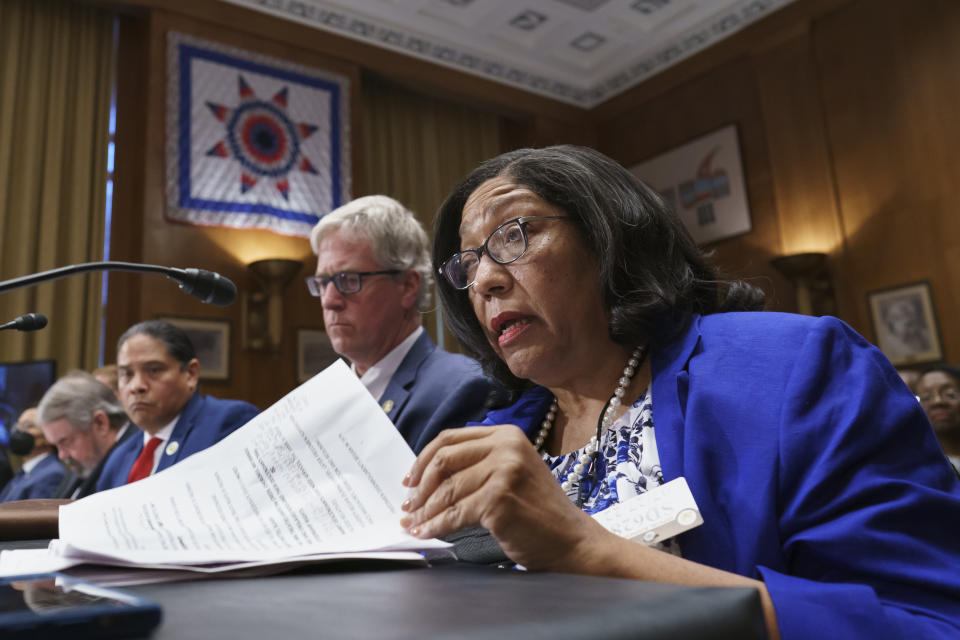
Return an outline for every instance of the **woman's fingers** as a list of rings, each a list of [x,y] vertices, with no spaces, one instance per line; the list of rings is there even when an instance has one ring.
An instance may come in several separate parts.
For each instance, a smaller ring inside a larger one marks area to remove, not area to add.
[[[422,474],[421,479],[417,486],[411,489],[407,498],[400,507],[405,511],[412,512],[420,509],[431,503],[441,503],[448,504],[476,490],[488,472],[484,471],[487,465],[480,464],[491,452],[490,448],[484,444],[484,440],[461,443],[446,447],[438,451]]]
[[[423,471],[430,463],[437,452],[444,447],[450,446],[462,442],[482,438],[489,435],[491,427],[467,427],[444,430],[426,446],[416,458],[412,467],[403,480],[404,486],[416,487],[420,482]]]
[[[418,459],[417,482],[401,507],[409,514],[401,518],[401,525],[420,537],[429,529],[429,537],[453,531],[464,526],[476,524],[486,511],[494,508],[511,490],[511,484],[519,477],[540,471],[541,462],[522,432],[511,424],[495,427],[483,427],[479,432],[462,437],[437,438],[420,456],[428,462]]]
[[[408,517],[415,519],[407,528],[408,534],[423,539],[433,538],[455,532],[469,526],[474,526],[480,523],[479,515],[482,504],[481,492],[477,491],[458,500],[433,513],[421,521],[417,519],[417,514],[423,514],[424,510]]]

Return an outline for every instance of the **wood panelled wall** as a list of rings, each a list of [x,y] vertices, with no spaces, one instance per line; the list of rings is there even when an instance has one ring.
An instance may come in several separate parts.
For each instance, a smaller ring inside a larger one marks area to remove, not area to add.
[[[216,269],[248,288],[245,263],[262,256],[304,259],[303,277],[313,268],[308,242],[261,232],[185,227],[163,218],[165,66],[165,33],[171,29],[347,75],[353,84],[354,195],[365,194],[364,136],[362,83],[371,73],[425,97],[472,108],[501,118],[501,149],[559,143],[589,144],[629,166],[732,122],[738,125],[753,224],[752,232],[710,246],[725,274],[747,279],[766,290],[773,310],[795,311],[793,287],[768,265],[773,256],[812,250],[829,252],[841,317],[870,339],[873,335],[865,295],[871,290],[922,279],[932,283],[947,359],[960,362],[960,331],[949,321],[960,312],[956,292],[960,283],[960,218],[954,211],[960,189],[960,117],[960,4],[949,0],[801,0],[589,112],[220,2],[131,0],[101,3],[123,11],[120,48],[116,213],[113,258]],[[284,344],[280,354],[264,354],[242,350],[240,304],[224,309],[208,307],[182,295],[169,283],[120,274],[112,276],[108,314],[108,346],[132,322],[162,314],[228,319],[232,325],[231,378],[226,384],[204,384],[207,392],[267,406],[295,385],[295,328],[321,325],[319,306],[296,282],[289,287],[284,309]]]
[[[960,311],[960,216],[956,215],[960,181],[960,4],[949,0],[820,2],[799,0],[795,4],[748,29],[718,47],[676,67],[592,112],[600,150],[629,166],[731,122],[738,124],[753,224],[751,233],[714,244],[716,260],[728,273],[751,279],[770,293],[771,309],[795,310],[792,287],[766,264],[772,256],[820,250],[830,255],[839,316],[872,341],[875,337],[866,301],[869,291],[925,279],[931,283],[946,359],[960,362],[960,330],[952,320]]]
[[[232,5],[186,0],[95,1],[120,12],[116,189],[111,254],[112,259],[215,270],[236,282],[241,292],[255,290],[255,284],[244,266],[255,259],[279,257],[301,260],[305,266],[284,293],[283,342],[279,353],[249,351],[242,344],[242,305],[238,302],[226,308],[211,307],[184,295],[170,281],[120,273],[110,274],[105,357],[110,362],[118,336],[137,321],[168,315],[230,322],[230,379],[224,382],[203,381],[202,390],[217,396],[243,398],[265,409],[296,385],[296,333],[299,328],[323,328],[319,302],[308,295],[301,279],[314,271],[315,259],[306,239],[285,237],[263,231],[197,227],[170,222],[164,218],[166,85],[166,36],[171,30],[345,75],[351,82],[351,129],[353,196],[386,191],[412,208],[430,230],[434,211],[452,184],[480,161],[501,151],[499,123],[504,116],[517,124],[526,144],[541,144],[563,137],[560,133],[586,127],[585,111],[421,62]],[[479,144],[469,161],[452,162],[434,175],[415,176],[418,167],[426,172],[425,143],[437,135],[449,140],[454,125],[472,129],[467,137],[475,140],[480,129],[489,141]],[[437,132],[419,131],[420,140],[393,134],[387,141],[381,121],[417,120],[436,122]],[[373,152],[379,137],[389,149],[389,164]],[[435,335],[437,323],[429,313],[426,328]],[[411,158],[402,157],[405,144]],[[393,103],[385,112],[383,102]]]
[[[170,222],[164,216],[165,170],[166,32],[176,31],[343,74],[351,83],[351,147],[357,149],[360,138],[360,70],[357,66],[275,40],[269,40],[188,15],[161,10],[149,10],[121,18],[120,68],[118,72],[117,183],[112,258],[181,267],[194,266],[219,272],[235,282],[242,293],[258,289],[245,265],[257,259],[280,257],[302,260],[305,266],[285,291],[284,338],[279,353],[252,351],[242,348],[242,305],[240,300],[226,308],[210,306],[181,293],[171,281],[124,274],[111,274],[107,323],[107,358],[110,362],[116,339],[125,328],[141,320],[166,315],[226,321],[230,323],[230,379],[224,382],[203,381],[202,390],[217,396],[243,398],[264,409],[296,385],[296,328],[323,328],[319,305],[309,296],[301,281],[316,267],[308,241],[261,231],[198,227]],[[362,175],[356,162],[352,178],[356,189]]]

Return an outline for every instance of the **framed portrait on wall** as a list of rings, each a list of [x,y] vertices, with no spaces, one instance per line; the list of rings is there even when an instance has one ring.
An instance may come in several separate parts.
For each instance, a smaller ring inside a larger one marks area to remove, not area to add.
[[[751,221],[736,125],[731,124],[629,168],[631,172],[661,194],[680,218],[696,243],[701,245],[751,231]]]
[[[201,380],[224,381],[229,380],[230,338],[230,322],[225,320],[214,320],[168,316],[159,316],[158,319],[168,322],[180,328],[186,333],[194,347],[200,365],[199,376]]]
[[[329,338],[325,331],[318,329],[310,329],[302,328],[297,330],[297,382],[302,383],[309,379],[337,360],[340,356],[334,351]]]
[[[869,292],[868,298],[872,323],[878,346],[892,363],[897,366],[939,361],[943,356],[931,290],[928,282],[917,282]]]

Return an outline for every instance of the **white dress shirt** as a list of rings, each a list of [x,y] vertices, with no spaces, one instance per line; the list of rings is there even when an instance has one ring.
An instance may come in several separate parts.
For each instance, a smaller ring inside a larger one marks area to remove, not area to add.
[[[156,470],[160,460],[164,452],[166,444],[169,439],[176,424],[179,419],[180,413],[175,418],[158,432],[152,435],[144,431],[143,434],[143,443],[145,447],[150,439],[154,437],[160,438],[162,442],[158,445],[153,454],[153,463],[150,474],[152,475]]]
[[[416,341],[424,330],[422,326],[418,326],[400,343],[378,362],[367,370],[360,378],[361,382],[378,402],[385,391],[392,377]],[[351,365],[352,370],[356,373],[356,365]]]
[[[25,475],[29,475],[36,466],[42,461],[46,458],[52,454],[49,453],[44,453],[23,462],[21,468]]]

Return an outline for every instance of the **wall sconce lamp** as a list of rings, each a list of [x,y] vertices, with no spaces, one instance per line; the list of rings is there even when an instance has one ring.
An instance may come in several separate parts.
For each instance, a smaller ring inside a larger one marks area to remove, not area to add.
[[[797,308],[799,313],[809,315],[836,315],[836,303],[826,254],[813,252],[782,256],[770,260],[772,266],[795,285]]]
[[[249,264],[248,268],[260,286],[260,291],[243,292],[243,344],[246,349],[261,351],[279,351],[282,338],[282,328],[283,290],[303,266],[300,261],[289,259],[263,259]]]

